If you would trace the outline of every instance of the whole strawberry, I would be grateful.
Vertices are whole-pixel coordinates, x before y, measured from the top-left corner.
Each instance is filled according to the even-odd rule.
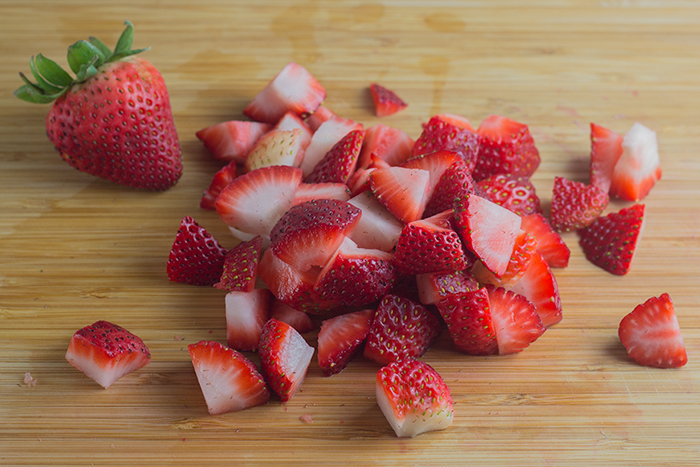
[[[36,84],[20,73],[25,84],[15,91],[16,97],[32,103],[54,103],[46,119],[47,136],[63,159],[78,170],[124,185],[145,190],[166,190],[177,182],[182,172],[180,147],[164,80],[155,67],[146,60],[133,56],[148,49],[132,50],[134,27],[129,21],[113,52],[99,39],[90,36],[89,41],[81,40],[68,47],[67,62],[76,75],[75,79],[56,63],[40,54],[30,60],[30,68]]]

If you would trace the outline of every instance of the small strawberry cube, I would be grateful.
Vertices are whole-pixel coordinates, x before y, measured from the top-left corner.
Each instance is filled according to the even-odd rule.
[[[242,242],[230,250],[226,255],[221,276],[219,282],[215,283],[214,287],[224,290],[233,291],[252,292],[255,286],[257,275],[257,268],[262,249],[263,241],[262,237],[257,236],[251,240]]]
[[[270,309],[270,318],[273,318],[288,324],[302,334],[315,330],[316,326],[308,314],[298,310],[273,297]]]
[[[316,166],[326,155],[329,151],[349,133],[353,131],[363,131],[363,125],[348,119],[344,119],[336,116],[322,123],[313,135],[311,141],[306,149],[303,160],[300,165],[305,177],[309,176]]]
[[[343,314],[323,321],[318,336],[318,362],[324,376],[330,376],[341,372],[360,349],[368,334],[375,312],[371,309]]]
[[[498,351],[498,345],[496,332],[491,316],[489,296],[487,289],[481,288],[473,291],[450,294],[437,303],[437,307],[446,324],[456,348],[460,351],[470,355],[492,355]]]
[[[390,167],[382,169],[376,169],[371,172],[369,179],[372,192],[378,201],[386,207],[396,218],[405,223],[412,222],[421,218],[428,200],[430,174],[427,170],[398,167]]]
[[[511,174],[516,176],[529,177],[535,172],[540,163],[540,156],[527,125],[515,121],[502,116],[490,115],[481,124],[477,130],[479,137],[478,161],[472,174],[475,180],[479,181],[497,174]]]
[[[354,230],[350,234],[349,236],[360,248],[377,249],[388,252],[392,250],[396,245],[404,224],[393,215],[376,199],[372,193],[368,191],[364,191],[350,199],[348,203],[360,209],[362,212],[360,219]]]
[[[383,117],[392,115],[404,109],[408,105],[394,92],[378,84],[374,83],[370,85],[370,91],[374,105],[376,115],[379,117]]]
[[[623,150],[622,146],[623,136],[599,125],[592,123],[590,125],[591,152],[590,157],[590,184],[599,188],[606,193],[609,192],[615,165],[622,154]]]
[[[447,273],[441,272],[416,275],[416,283],[420,302],[425,305],[431,305],[436,303],[453,294],[458,294],[477,290],[479,286],[476,280],[470,272],[466,270]]]
[[[185,216],[182,220],[171,249],[167,263],[167,274],[170,281],[179,282],[192,285],[205,286],[213,286],[220,278],[223,271],[227,250],[190,216]]]
[[[225,298],[225,304],[227,332],[227,345],[233,349],[241,351],[253,351],[257,350],[263,327],[270,317],[270,307],[272,296],[269,289],[256,289],[250,292],[233,291],[228,293]]]
[[[215,158],[224,161],[232,161],[238,164],[243,164],[251,150],[259,138],[271,130],[272,126],[266,123],[243,121],[227,121],[198,131],[196,135]]]
[[[365,133],[365,137],[358,162],[358,167],[365,168],[369,166],[371,162],[370,157],[373,154],[378,158],[384,161],[391,166],[399,165],[411,156],[411,152],[414,142],[404,131],[381,124],[377,124],[367,129]]]
[[[635,123],[625,135],[622,145],[623,151],[615,165],[612,175],[610,187],[610,195],[629,201],[636,201],[644,199],[662,175],[658,149],[657,137],[655,132],[639,123]]]

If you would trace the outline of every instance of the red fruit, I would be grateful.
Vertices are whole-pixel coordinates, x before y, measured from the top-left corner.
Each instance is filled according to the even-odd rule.
[[[606,193],[609,193],[614,168],[623,151],[622,147],[623,137],[615,132],[598,125],[591,123],[590,126],[591,130],[590,139],[591,139],[590,184],[597,187]]]
[[[512,291],[526,297],[535,307],[544,327],[549,327],[561,321],[562,317],[562,307],[557,282],[542,254],[536,251],[532,257],[525,273],[511,288]]]
[[[563,268],[568,266],[570,255],[570,251],[559,234],[552,229],[548,221],[542,214],[537,213],[522,217],[521,229],[529,233],[536,239],[537,243],[536,247],[550,267]]]
[[[447,169],[456,164],[464,164],[458,153],[451,151],[442,150],[436,152],[420,156],[414,157],[401,164],[401,167],[413,169],[420,169],[427,170],[430,174],[430,178],[428,196],[429,201],[432,196],[435,188]]]
[[[630,207],[621,209],[618,213],[613,213],[597,218],[587,227],[578,231],[580,244],[588,260],[594,264],[613,274],[624,275],[629,271],[643,226],[645,206],[641,203]]]
[[[306,144],[303,139],[304,133],[298,129],[291,130],[274,130],[262,136],[256,143],[246,158],[244,166],[245,171],[249,172],[258,168],[274,166],[285,166],[298,167],[301,163],[304,157]]]
[[[418,290],[420,302],[425,305],[429,305],[434,304],[451,295],[478,290],[479,286],[472,274],[466,270],[447,273],[439,273],[420,274],[416,276],[416,283]]]
[[[315,112],[308,116],[305,122],[309,127],[312,132],[316,132],[322,123],[331,119],[337,116],[329,109],[325,106],[321,105]]]
[[[167,263],[167,273],[170,281],[185,283],[192,285],[211,286],[218,282],[222,274],[227,250],[221,246],[213,237],[190,216],[186,216],[182,220],[171,249]]]
[[[466,129],[470,131],[475,132],[475,131],[468,119],[462,116],[454,114],[446,113],[434,115],[435,117],[449,124],[462,129]]]
[[[277,299],[273,298],[270,310],[270,318],[273,318],[288,324],[298,331],[300,334],[304,334],[308,332],[313,331],[316,327],[309,315],[292,307]]]
[[[195,344],[189,344],[188,348],[196,375],[207,405],[209,413],[213,415],[242,410],[254,406],[266,404],[270,398],[270,394],[264,379],[252,362],[239,352],[212,341],[201,341]]]
[[[544,333],[546,329],[543,325],[534,305],[523,296],[513,292],[491,286],[487,286],[489,293],[489,300],[493,325],[496,332],[499,354],[503,355],[521,352]]]
[[[537,253],[537,243],[534,237],[526,232],[521,230],[516,239],[513,251],[506,270],[504,274],[499,277],[496,276],[484,266],[482,262],[477,262],[472,269],[472,273],[476,279],[483,284],[491,284],[497,286],[508,287],[518,282],[526,272],[530,264],[533,255]]]
[[[373,168],[380,169],[392,167],[392,165],[391,165],[385,161],[374,154],[370,155],[371,162],[368,167],[369,168]]]
[[[260,341],[259,354],[262,372],[272,391],[284,402],[290,400],[304,381],[314,350],[294,328],[287,324],[271,318],[264,326]]]
[[[427,204],[424,213],[424,217],[428,217],[439,213],[449,209],[453,209],[456,201],[461,199],[474,192],[475,186],[468,167],[464,164],[454,164],[445,170],[442,176],[437,183]]]
[[[243,113],[252,119],[260,122],[275,123],[283,117],[289,111],[293,112],[303,118],[317,110],[326,96],[326,91],[314,77],[301,65],[291,62],[285,66],[245,108]]]
[[[623,152],[615,165],[612,176],[610,188],[610,196],[615,196],[628,201],[637,201],[646,197],[649,192],[662,175],[659,157],[656,133],[640,123],[635,123],[626,134],[622,143]]]
[[[302,132],[301,139],[301,147],[305,150],[310,143],[313,133],[309,127],[298,115],[293,112],[287,112],[275,125],[272,129],[273,131],[278,130],[283,130],[288,131],[297,129]]]
[[[378,117],[383,117],[392,115],[407,107],[407,104],[397,95],[392,91],[375,83],[370,85],[370,90],[375,109],[375,112]]]
[[[539,199],[536,193],[534,185],[525,177],[520,177],[507,174],[498,174],[482,180],[477,183],[486,197],[495,203],[521,216],[542,212]]]
[[[592,185],[586,185],[580,182],[570,181],[561,177],[555,177],[551,209],[551,224],[553,229],[559,231],[566,231],[577,230],[587,226],[602,213],[607,206],[610,198],[607,193]]]
[[[621,341],[631,358],[641,365],[659,368],[675,368],[684,366],[687,362],[687,354],[680,328],[670,296],[665,293],[658,297],[652,297],[642,304],[637,306],[634,310],[623,318],[619,326],[619,336]]]
[[[471,355],[488,355],[495,354],[498,350],[498,344],[491,317],[489,295],[485,287],[474,291],[448,295],[442,300],[437,303],[437,307],[446,324],[455,345],[458,350]]]
[[[348,201],[351,195],[348,187],[343,183],[303,183],[298,186],[293,199],[293,205],[300,204],[309,201],[321,199],[334,199],[342,201]]]
[[[71,339],[66,355],[68,362],[106,389],[123,376],[142,367],[150,362],[151,356],[149,350],[140,338],[120,326],[104,321],[98,321],[92,325],[81,329],[75,333]]]
[[[430,176],[429,172],[421,169],[411,169],[399,167],[391,167],[384,169],[374,169],[370,175],[370,187],[377,200],[382,204],[398,219],[405,223],[412,222],[421,218],[428,199],[429,182]]]
[[[378,158],[384,161],[391,166],[399,165],[411,156],[411,152],[414,142],[404,131],[381,124],[377,124],[367,129],[358,161],[358,167],[365,168],[370,165],[370,155],[373,154]]]
[[[210,210],[215,210],[215,202],[218,195],[232,180],[236,178],[238,174],[236,162],[232,161],[217,172],[214,176],[208,189],[204,191],[200,203],[200,208]]]
[[[471,130],[458,126],[456,126],[436,116],[431,118],[427,124],[425,124],[422,133],[415,143],[412,150],[413,156],[423,155],[442,150],[452,151],[457,153],[462,157],[470,172],[474,169],[476,163],[479,150],[479,141],[476,133]]]
[[[270,316],[271,292],[267,289],[256,289],[250,292],[230,292],[226,295],[225,300],[227,331],[227,345],[233,349],[241,351],[257,351],[262,329]]]
[[[366,191],[370,190],[370,184],[369,179],[371,172],[376,168],[369,168],[367,169],[358,169],[348,178],[347,185],[351,192],[351,196],[356,196]]]
[[[454,415],[453,402],[449,389],[438,373],[428,364],[412,359],[394,363],[380,369],[377,374],[376,389],[377,402],[384,415],[398,437],[414,437],[422,433],[448,428],[452,424]]]
[[[257,236],[252,240],[240,243],[229,251],[226,255],[221,276],[219,282],[215,283],[214,287],[224,290],[231,291],[251,292],[254,289],[257,276],[257,268],[262,249],[263,237]]]
[[[26,83],[14,92],[17,97],[32,103],[53,103],[46,120],[46,133],[63,160],[78,170],[129,187],[147,190],[166,190],[178,181],[182,173],[181,152],[165,81],[156,68],[146,60],[133,56],[147,49],[131,50],[133,38],[133,26],[129,21],[113,52],[97,39],[79,41],[69,47],[68,58],[71,69],[77,74],[75,79],[54,62],[40,54],[29,63],[37,83],[32,83],[20,73]]]
[[[364,357],[383,365],[411,357],[421,357],[432,344],[440,333],[440,323],[437,317],[423,306],[408,299],[394,295],[386,295],[381,301],[376,313],[364,350]]]
[[[349,237],[361,248],[376,249],[384,251],[391,251],[395,246],[397,242],[404,225],[393,215],[373,196],[371,192],[366,191],[350,199],[348,203],[360,209],[362,212],[360,219],[355,229],[351,232]]]
[[[341,315],[323,321],[318,336],[318,362],[324,376],[330,376],[341,372],[352,358],[360,349],[368,334],[375,312],[371,309]]]
[[[450,221],[453,215],[453,211],[449,210],[432,217],[412,222],[405,226],[399,237],[394,258],[394,264],[402,274],[421,274],[437,272],[451,272],[463,270],[467,267],[464,251],[459,235],[452,229]]]
[[[479,148],[478,161],[472,175],[475,181],[479,181],[497,174],[511,174],[515,176],[530,177],[538,168],[540,161],[540,156],[527,126],[502,116],[491,115],[482,122],[477,131],[479,138]]]
[[[349,133],[353,131],[363,131],[363,125],[348,119],[344,119],[336,116],[322,123],[313,135],[310,143],[306,149],[303,160],[300,166],[302,169],[305,177],[309,176],[318,163],[324,158],[329,151]]]
[[[202,141],[214,158],[225,161],[243,164],[258,139],[273,128],[271,125],[265,123],[245,121],[227,121],[202,129],[196,133],[197,138]]]
[[[346,183],[349,177],[354,172],[364,136],[363,130],[353,130],[345,136],[337,143],[330,150],[313,169],[305,179],[306,183]]]

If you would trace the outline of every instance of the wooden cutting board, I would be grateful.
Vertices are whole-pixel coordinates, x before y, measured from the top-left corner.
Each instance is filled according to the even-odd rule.
[[[700,10],[696,1],[644,2],[634,0],[533,2],[339,1],[124,1],[112,4],[80,1],[49,2],[6,0],[0,7],[0,84],[0,355],[0,465],[256,465],[283,464],[585,466],[595,465],[700,466],[700,240],[700,175],[698,109],[700,105]],[[305,65],[328,90],[326,105],[336,113],[369,126],[380,122],[419,136],[422,123],[437,112],[461,113],[477,125],[488,113],[501,114],[529,124],[543,160],[533,180],[547,212],[555,174],[587,182],[590,121],[624,134],[636,120],[657,131],[664,177],[645,200],[648,219],[631,272],[617,278],[586,262],[574,234],[563,235],[572,252],[569,268],[556,270],[565,318],[520,355],[480,358],[455,353],[446,333],[424,357],[450,385],[456,408],[453,427],[407,440],[396,439],[374,398],[375,365],[359,357],[340,375],[324,379],[314,361],[300,393],[290,401],[219,416],[208,416],[185,346],[205,338],[225,342],[223,292],[168,282],[164,264],[181,218],[190,214],[228,248],[235,243],[214,212],[199,210],[199,199],[218,167],[194,135],[197,130],[227,120],[242,118],[242,108],[290,60]],[[182,146],[185,171],[179,185],[161,194],[132,191],[79,173],[60,160],[45,137],[44,119],[49,107],[22,103],[10,93],[21,84],[16,72],[29,73],[28,58],[40,52],[64,64],[66,46],[94,34],[113,46],[126,18],[136,24],[136,47],[153,47],[142,55],[157,66],[167,81]],[[104,391],[63,359],[72,333],[100,318],[116,322],[140,335],[152,350],[153,362]],[[661,370],[638,366],[628,358],[616,335],[619,321],[638,304],[665,291],[673,298],[690,359],[683,369]],[[373,115],[367,86],[374,81],[392,88],[411,105],[402,113],[380,120]],[[23,383],[27,371],[38,381],[34,388]],[[608,212],[630,204],[614,201]],[[301,415],[312,415],[313,423],[302,423]]]

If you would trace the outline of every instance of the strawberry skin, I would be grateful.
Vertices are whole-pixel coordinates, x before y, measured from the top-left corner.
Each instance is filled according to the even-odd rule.
[[[208,210],[216,210],[216,199],[219,194],[232,180],[236,178],[238,174],[236,163],[237,162],[233,161],[227,165],[220,169],[214,176],[207,190],[204,191],[200,202],[200,208]]]
[[[536,247],[537,243],[534,237],[526,232],[521,230],[516,239],[513,251],[506,270],[500,277],[496,276],[484,266],[482,262],[477,262],[474,266],[471,271],[474,276],[480,283],[506,287],[510,286],[518,282],[526,272],[529,267],[532,257],[537,252]]]
[[[375,83],[370,85],[370,90],[375,109],[375,113],[377,117],[383,117],[392,115],[404,109],[408,105],[396,94],[392,91]]]
[[[453,209],[456,201],[461,199],[475,191],[475,184],[470,170],[466,164],[453,164],[445,170],[433,189],[432,194],[426,206],[424,213],[424,217],[429,217],[449,209]]]
[[[368,309],[344,314],[323,321],[318,336],[318,362],[324,376],[330,376],[341,372],[360,348],[368,335],[375,311]]]
[[[170,281],[185,283],[190,285],[211,286],[218,282],[222,274],[227,250],[220,246],[214,238],[190,216],[185,216],[182,221],[172,246],[167,263],[167,273]]]
[[[590,159],[590,184],[599,188],[606,193],[609,192],[615,165],[622,154],[623,150],[622,148],[623,136],[599,125],[592,123],[590,125],[591,152]]]
[[[466,292],[474,291],[479,288],[477,280],[466,270],[449,273],[438,273],[420,274],[416,275],[416,282],[420,302],[425,305],[432,305],[451,295]]]
[[[587,226],[602,213],[607,206],[609,201],[608,194],[596,186],[568,180],[562,177],[555,177],[551,208],[551,225],[555,231],[567,231],[576,230]]]
[[[305,183],[327,183],[331,182],[346,183],[348,179],[354,171],[361,148],[365,133],[361,130],[353,130],[332,147],[330,151],[319,162],[305,179]]]
[[[263,237],[257,236],[253,239],[246,242],[242,242],[227,252],[223,267],[223,271],[219,281],[213,286],[223,290],[234,291],[250,292],[254,289],[257,276],[257,267],[262,249]]]
[[[298,167],[303,159],[305,152],[306,146],[303,138],[304,134],[301,129],[296,129],[289,130],[273,130],[259,138],[246,158],[244,165],[245,171],[248,172],[259,168],[273,166],[285,166]]]
[[[259,122],[239,121],[227,121],[202,129],[196,133],[197,138],[202,141],[213,157],[219,160],[243,164],[258,139],[273,128],[271,125]]]
[[[437,303],[437,307],[447,326],[456,348],[465,353],[472,355],[488,355],[495,354],[498,350],[498,343],[491,317],[489,295],[485,287],[474,291],[448,295],[442,300]]]
[[[548,265],[539,251],[535,251],[530,261],[524,274],[510,289],[514,292],[524,296],[535,306],[536,311],[540,318],[544,327],[549,327],[561,321],[562,319],[562,306],[557,282]]]
[[[658,297],[652,297],[643,304],[639,305],[620,322],[618,334],[621,341],[631,358],[641,365],[659,368],[675,368],[684,366],[687,362],[687,353],[672,301],[669,294],[665,293]]]
[[[423,131],[419,137],[415,142],[412,152],[413,156],[423,155],[443,150],[455,152],[460,155],[471,172],[475,167],[479,150],[479,140],[477,135],[471,130],[451,124],[437,116],[430,118],[428,123],[424,125]]]
[[[487,286],[491,311],[491,317],[496,334],[499,355],[503,355],[521,352],[540,337],[546,330],[533,304],[523,296],[499,287]]]
[[[535,172],[540,163],[540,156],[527,126],[502,116],[490,115],[481,124],[477,130],[479,137],[479,151],[477,163],[472,174],[474,180],[479,181],[497,174],[511,174],[516,176],[529,177]]]
[[[570,250],[566,245],[559,234],[553,230],[547,219],[542,214],[536,213],[522,217],[521,228],[530,234],[536,239],[537,245],[536,247],[550,267],[561,268],[567,267],[570,257]]]
[[[148,349],[141,339],[120,326],[104,321],[98,321],[92,325],[81,329],[75,333],[71,339],[66,355],[68,362],[106,389],[123,376],[142,367],[150,362],[151,356]]]
[[[536,193],[534,186],[527,177],[520,177],[507,174],[498,174],[482,180],[476,184],[481,188],[483,194],[496,204],[500,205],[521,216],[542,212],[539,199]]]

